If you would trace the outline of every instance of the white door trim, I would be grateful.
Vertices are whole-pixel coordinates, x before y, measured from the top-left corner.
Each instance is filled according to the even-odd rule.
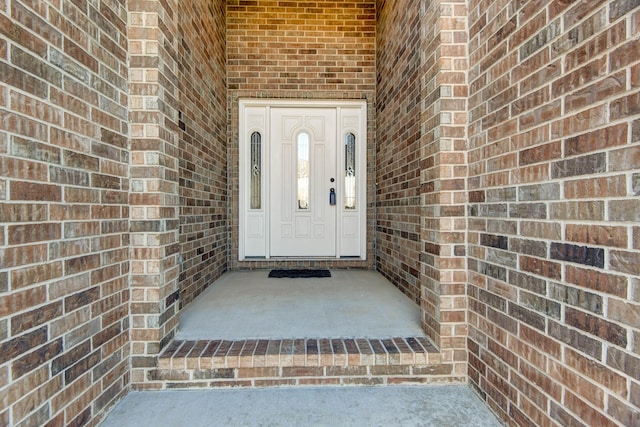
[[[270,194],[270,172],[268,167],[271,163],[271,132],[270,125],[272,108],[328,108],[335,109],[337,115],[336,136],[337,151],[336,162],[340,172],[345,162],[344,140],[346,133],[353,133],[356,137],[356,208],[347,210],[344,206],[343,200],[345,180],[341,175],[336,176],[337,192],[336,257],[355,257],[366,260],[367,184],[367,106],[365,100],[301,100],[279,99],[240,99],[239,104],[239,156],[238,160],[239,166],[239,260],[256,259],[270,259]],[[261,135],[261,200],[260,207],[251,209],[250,189],[251,149],[251,136],[255,131]]]

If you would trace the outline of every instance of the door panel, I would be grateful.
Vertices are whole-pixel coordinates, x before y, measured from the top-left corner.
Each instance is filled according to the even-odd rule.
[[[270,124],[271,131],[270,188],[271,205],[270,236],[270,255],[275,256],[318,257],[336,257],[336,206],[331,206],[329,202],[330,189],[337,186],[329,180],[336,177],[336,110],[332,108],[272,108]]]

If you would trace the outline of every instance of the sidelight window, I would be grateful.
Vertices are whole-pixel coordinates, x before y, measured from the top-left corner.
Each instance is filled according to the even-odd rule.
[[[262,141],[260,132],[253,132],[251,136],[251,145],[250,154],[251,158],[250,181],[250,209],[261,209],[261,178],[262,162],[261,149]]]
[[[345,177],[345,209],[351,210],[356,209],[356,136],[352,133],[347,133],[345,137],[345,171],[344,169]]]

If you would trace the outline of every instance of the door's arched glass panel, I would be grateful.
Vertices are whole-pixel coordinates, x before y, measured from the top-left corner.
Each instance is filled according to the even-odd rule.
[[[356,209],[356,136],[352,133],[347,133],[345,137],[345,209]]]
[[[262,166],[261,151],[261,134],[258,132],[253,132],[251,136],[251,148],[250,153],[251,157],[250,170],[250,209],[261,209],[261,170]]]
[[[310,193],[309,185],[310,181],[310,150],[309,135],[303,132],[298,135],[297,140],[297,205],[298,209],[303,210],[309,209]]]

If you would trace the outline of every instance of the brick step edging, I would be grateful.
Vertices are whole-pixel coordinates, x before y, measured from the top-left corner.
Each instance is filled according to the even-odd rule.
[[[317,385],[382,385],[436,382],[463,382],[464,378],[451,377],[452,365],[442,361],[442,356],[426,337],[404,338],[372,339],[292,339],[227,341],[223,340],[174,340],[159,357],[157,368],[148,370],[145,383],[137,386],[147,389],[178,388],[230,387],[246,386],[251,387]]]
[[[276,367],[348,366],[389,365],[427,365],[440,363],[441,359],[440,354],[429,340],[423,337],[372,339],[368,338],[356,339],[287,339],[265,340],[247,340],[229,341],[225,340],[173,341],[159,357],[158,367],[162,369],[190,369]]]

